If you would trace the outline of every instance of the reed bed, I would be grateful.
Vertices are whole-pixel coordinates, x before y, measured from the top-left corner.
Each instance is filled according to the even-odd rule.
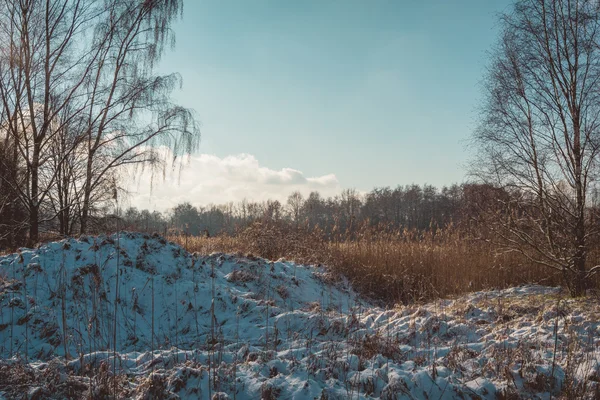
[[[320,231],[256,224],[240,232],[234,236],[196,237],[180,234],[170,235],[168,239],[181,245],[190,251],[206,254],[214,252],[239,253],[273,259],[284,258],[301,263],[322,264],[328,265],[335,272],[348,278],[357,290],[363,294],[386,304],[424,302],[437,298],[444,298],[479,290],[498,289],[533,283],[555,286],[561,284],[561,276],[553,271],[530,263],[518,253],[497,252],[489,243],[474,238],[456,229],[434,230],[428,232],[390,231],[372,228],[363,228],[351,234],[325,235]],[[589,263],[595,266],[600,259],[600,251],[595,250],[590,253]]]

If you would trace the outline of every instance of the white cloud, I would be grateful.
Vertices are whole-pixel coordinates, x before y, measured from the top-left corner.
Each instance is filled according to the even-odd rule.
[[[197,205],[218,204],[241,201],[245,198],[254,201],[260,201],[271,199],[284,202],[292,191],[298,190],[306,197],[310,191],[317,190],[325,197],[337,194],[342,190],[336,177],[333,173],[315,177],[306,177],[302,172],[292,168],[286,168],[275,170],[262,166],[254,156],[249,154],[230,155],[223,158],[207,154],[200,154],[191,157],[180,173],[176,171],[167,173],[164,177],[160,174],[151,174],[148,170],[132,178],[127,188],[130,192],[129,201],[130,205],[143,209],[152,209],[163,211],[185,201]]]

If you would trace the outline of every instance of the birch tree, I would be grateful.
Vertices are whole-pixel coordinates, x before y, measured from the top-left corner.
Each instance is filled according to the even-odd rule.
[[[599,92],[600,69],[599,26],[600,16],[597,1],[579,0],[523,0],[516,3],[512,11],[501,18],[501,35],[484,82],[486,99],[474,137],[479,158],[473,172],[485,182],[504,189],[511,195],[498,201],[503,207],[492,207],[493,212],[487,214],[492,239],[505,250],[520,252],[531,262],[561,272],[573,296],[584,294],[587,280],[598,271],[598,267],[589,266],[587,255],[591,238],[598,234],[597,224],[591,218],[588,197],[598,180],[598,165],[600,109]]]
[[[184,154],[191,152],[199,143],[199,132],[192,112],[172,102],[170,93],[181,83],[178,74],[162,76],[155,73],[157,64],[166,47],[175,43],[170,26],[182,13],[182,0],[0,0],[0,39],[5,44],[0,50],[0,102],[3,117],[1,123],[3,132],[14,144],[24,175],[20,181],[11,183],[28,214],[30,245],[39,240],[40,224],[59,218],[61,234],[70,234],[78,223],[81,233],[88,232],[90,215],[94,210],[94,205],[103,201],[106,184],[114,181],[126,166],[161,167],[172,165]]]

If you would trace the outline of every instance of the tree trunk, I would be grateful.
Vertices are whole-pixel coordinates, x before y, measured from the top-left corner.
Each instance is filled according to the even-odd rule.
[[[19,234],[17,233],[23,229],[17,225],[21,222],[18,220],[19,208],[17,204],[17,194],[13,188],[11,191],[11,199],[8,210],[10,228],[9,230],[10,234],[8,244],[9,242],[9,248],[13,248],[17,247],[19,239]],[[15,140],[13,144],[13,151],[11,165],[11,178],[10,176],[11,183],[15,184],[18,180],[18,148]]]
[[[82,207],[80,222],[80,234],[86,234],[88,230],[89,207],[89,193],[87,190],[87,184],[86,186],[86,190],[84,194],[84,199]]]
[[[39,240],[39,200],[38,202],[39,188],[38,184],[39,182],[38,170],[39,160],[39,143],[34,143],[33,158],[31,165],[31,190],[29,204],[29,237],[28,246],[33,247]]]
[[[587,255],[586,236],[585,213],[585,193],[586,189],[584,183],[586,178],[583,173],[582,166],[581,131],[580,117],[579,110],[575,110],[573,117],[573,131],[574,135],[573,142],[573,151],[575,179],[576,203],[576,208],[575,241],[575,252],[574,263],[575,275],[573,285],[572,297],[579,297],[585,295],[586,287],[586,261]]]
[[[576,227],[576,242],[577,246],[574,261],[574,268],[575,270],[572,279],[571,293],[572,297],[579,297],[584,296],[587,288],[588,287],[586,277],[586,260],[587,256],[585,238],[585,229],[583,217],[583,211],[578,219]]]
[[[572,294],[572,297],[581,297],[586,295],[586,291],[588,287],[585,276],[586,275],[585,271],[579,271],[577,272],[576,281],[574,286],[574,290]]]
[[[89,212],[91,192],[92,170],[92,164],[93,154],[89,153],[86,170],[86,179],[84,191],[84,197],[81,211],[80,230],[80,234],[86,234],[88,230]]]
[[[39,216],[39,210],[37,205],[32,202],[30,203],[29,220],[29,237],[28,246],[33,247],[39,240],[39,226],[38,222]]]

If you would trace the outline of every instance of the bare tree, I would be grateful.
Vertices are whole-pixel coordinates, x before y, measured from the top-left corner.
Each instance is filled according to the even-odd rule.
[[[19,169],[17,149],[10,137],[6,135],[0,135],[0,248],[6,247],[13,248],[22,243],[27,230],[27,215],[19,200],[18,194],[15,188],[18,183],[21,179],[22,171]]]
[[[78,221],[81,232],[86,232],[95,206],[107,200],[105,186],[117,178],[124,167],[132,165],[157,167],[181,159],[181,155],[191,152],[199,144],[199,132],[191,111],[173,103],[170,98],[171,91],[180,83],[179,75],[155,76],[155,66],[167,44],[174,44],[170,25],[182,12],[182,0],[0,0],[0,39],[4,44],[0,52],[0,102],[3,132],[15,145],[20,165],[25,171],[22,181],[10,183],[6,178],[4,184],[11,184],[28,213],[30,245],[38,241],[40,224],[58,218],[61,233],[70,234]],[[161,144],[170,150],[159,151]]]
[[[340,195],[339,204],[339,218],[343,229],[351,232],[355,227],[356,220],[360,211],[362,204],[359,193],[354,189],[344,189]]]
[[[295,225],[296,229],[298,229],[299,224],[301,217],[301,213],[304,201],[302,194],[298,191],[295,191],[289,195],[287,199],[287,202],[292,220]]]
[[[474,165],[474,173],[485,182],[506,190],[510,196],[496,199],[502,207],[491,207],[486,215],[492,234],[490,238],[507,250],[520,252],[532,262],[561,272],[573,296],[584,294],[587,281],[599,268],[587,266],[587,253],[591,237],[599,232],[589,215],[588,196],[598,177],[599,126],[600,120],[599,82],[600,78],[600,51],[598,38],[600,17],[597,0],[523,0],[516,3],[512,12],[502,16],[502,32],[485,81],[486,102],[482,109],[479,127],[473,137],[480,157]]]
[[[71,118],[69,123],[62,124],[61,130],[52,142],[50,147],[48,167],[42,170],[44,179],[51,179],[55,177],[53,184],[47,183],[46,185],[51,188],[48,197],[51,215],[56,216],[59,234],[66,236],[73,235],[79,220],[85,175],[85,168],[87,155],[81,133],[84,129],[81,116],[77,118]],[[68,118],[72,109],[66,107],[61,115],[61,119]],[[98,201],[107,200],[110,190],[104,190],[104,197]]]
[[[165,152],[161,153],[156,146],[163,145],[170,149],[174,162],[178,155],[191,152],[198,144],[199,132],[191,111],[171,102],[170,93],[180,82],[179,75],[157,76],[153,74],[156,64],[163,52],[165,44],[172,43],[173,37],[169,26],[182,10],[182,0],[111,0],[106,3],[107,11],[97,28],[94,43],[101,55],[93,66],[91,76],[86,87],[89,100],[86,133],[87,161],[81,218],[81,232],[87,232],[90,209],[90,199],[103,181],[107,173],[127,165],[161,166]]]
[[[3,0],[0,4],[0,37],[4,44],[0,57],[0,98],[4,116],[3,127],[16,145],[20,159],[26,170],[25,181],[15,187],[29,214],[29,239],[31,243],[37,242],[39,233],[40,211],[56,176],[48,177],[43,187],[40,172],[48,160],[49,146],[61,130],[61,125],[69,121],[56,118],[68,104],[76,104],[75,112],[81,111],[86,103],[80,97],[79,91],[86,78],[89,67],[97,55],[76,39],[83,40],[92,28],[98,14],[98,2],[88,2],[81,0],[23,0],[15,1]]]

